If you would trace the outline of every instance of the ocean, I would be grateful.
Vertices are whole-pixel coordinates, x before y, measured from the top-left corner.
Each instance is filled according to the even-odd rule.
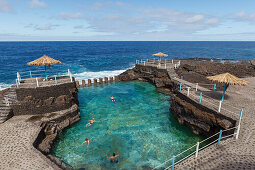
[[[54,42],[0,42],[0,90],[6,88],[15,83],[17,72],[31,71],[41,69],[44,67],[29,66],[25,64],[44,55],[45,54],[55,59],[60,60],[62,64],[53,66],[49,69],[56,70],[67,71],[67,68],[71,70],[72,74],[79,80],[91,78],[95,78],[118,75],[127,69],[132,68],[135,64],[136,59],[146,59],[155,58],[151,55],[160,51],[169,55],[166,59],[177,58],[216,58],[223,59],[246,60],[250,60],[255,59],[255,42],[164,42],[155,42],[151,41],[141,42],[121,42],[92,42],[88,41],[78,42],[58,42],[60,41]]]

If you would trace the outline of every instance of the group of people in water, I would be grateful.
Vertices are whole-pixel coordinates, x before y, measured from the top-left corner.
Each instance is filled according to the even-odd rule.
[[[110,157],[108,157],[107,153],[106,155],[107,159],[110,159],[110,162],[113,163],[118,163],[118,159],[116,158],[120,155],[118,153],[117,156],[114,152],[113,155]],[[86,138],[84,142],[79,146],[81,146],[85,143],[87,143],[87,146],[88,148],[90,143],[96,141],[91,139],[95,138],[93,136],[90,140]],[[93,118],[91,120],[87,120],[90,121],[90,122],[86,124],[86,128],[87,127],[91,126],[94,122],[100,122],[98,121],[97,121]],[[111,96],[110,98],[112,102],[115,102],[116,101],[116,97]]]

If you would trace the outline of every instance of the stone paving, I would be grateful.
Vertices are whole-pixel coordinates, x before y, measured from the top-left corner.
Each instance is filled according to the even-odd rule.
[[[51,170],[56,169],[60,169],[44,156],[41,152],[34,148],[33,144],[41,129],[40,125],[35,123],[27,122],[25,121],[31,116],[15,116],[4,123],[0,124],[0,167],[1,170],[9,170],[22,169],[26,170],[39,169]]]
[[[243,117],[242,117],[240,134],[239,135],[239,139],[231,138],[222,141],[220,145],[215,144],[199,152],[197,159],[193,156],[190,158],[175,166],[175,169],[229,169],[255,169],[255,116],[254,112],[255,102],[255,77],[250,78],[245,79],[250,82],[249,86],[242,87],[238,86],[230,86],[226,93],[230,96],[225,102],[232,103],[233,106],[238,107],[244,107]]]

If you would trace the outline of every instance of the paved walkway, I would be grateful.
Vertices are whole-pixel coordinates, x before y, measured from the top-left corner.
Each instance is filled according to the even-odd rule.
[[[24,121],[30,116],[15,116],[4,123],[0,125],[0,170],[11,170],[22,169],[31,170],[44,169],[48,170],[59,169],[56,165],[52,164],[41,152],[34,148],[33,144],[41,129],[40,125],[33,123]]]
[[[237,140],[233,138],[225,140],[219,145],[213,145],[205,149],[199,153],[198,158],[194,158],[194,156],[190,158],[175,166],[175,169],[229,169],[255,169],[255,115],[254,111],[255,95],[255,77],[250,78],[245,79],[250,82],[249,86],[244,87],[234,86],[230,86],[226,93],[230,96],[227,101],[232,103],[233,106],[240,107],[244,107],[243,118],[242,118],[240,134]]]

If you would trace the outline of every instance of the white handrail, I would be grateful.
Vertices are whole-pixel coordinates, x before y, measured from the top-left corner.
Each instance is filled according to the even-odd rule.
[[[218,139],[215,140],[198,149],[198,151],[200,151],[206,148],[206,147],[210,146],[215,143],[217,143]],[[195,151],[191,153],[187,156],[186,156],[180,160],[179,160],[173,164],[175,165],[186,159],[192,155],[196,153],[196,151]],[[188,151],[198,145],[196,144],[194,145],[182,152],[176,155],[175,157],[178,157]],[[220,132],[217,133],[205,139],[200,142],[199,143],[200,147],[201,145],[201,144],[215,136],[219,134]],[[172,160],[172,158],[168,160],[159,165],[154,168],[153,169],[153,170],[158,168],[159,167],[160,167],[165,164],[171,160]],[[221,137],[221,139],[224,139],[229,137],[232,136],[236,135],[238,133],[234,133],[226,136]],[[220,133],[227,131],[237,128],[238,126],[234,127],[228,129],[222,130],[222,132]],[[171,165],[168,167],[164,169],[167,169],[171,167],[173,166]]]

